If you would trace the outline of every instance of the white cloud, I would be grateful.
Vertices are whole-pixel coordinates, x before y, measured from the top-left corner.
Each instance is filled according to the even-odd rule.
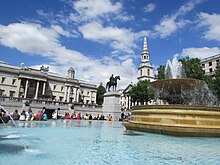
[[[100,23],[96,22],[92,22],[84,25],[79,28],[79,29],[82,33],[84,37],[84,38],[95,41],[101,43],[110,43],[110,46],[116,51],[120,52],[133,53],[133,47],[134,49],[137,45],[136,46],[135,41],[139,36],[140,38],[140,34],[137,34],[128,29],[113,27],[103,27]]]
[[[192,58],[197,58],[201,59],[205,58],[218,54],[220,54],[220,48],[216,47],[209,48],[207,47],[196,48],[192,47],[193,48],[187,48],[183,49],[181,53],[180,54],[176,54],[176,56],[180,56],[184,57],[188,56]]]
[[[109,57],[104,57],[101,59],[91,59],[77,51],[68,49],[61,45],[59,41],[60,36],[64,32],[59,28],[46,28],[41,26],[37,24],[23,23],[16,23],[6,26],[0,24],[0,44],[10,48],[14,48],[24,53],[29,53],[32,55],[36,55],[40,56],[45,57],[51,61],[48,65],[51,69],[57,72],[62,75],[66,75],[66,72],[69,68],[71,66],[75,69],[76,73],[76,78],[82,79],[98,84],[101,82],[106,83],[108,80],[110,75],[112,74],[121,76],[121,80],[119,83],[119,88],[125,88],[128,82],[136,80],[136,76],[137,70],[131,58],[127,58],[123,60],[114,60]],[[43,64],[39,64],[40,66]]]
[[[111,0],[90,0],[80,0],[78,1],[74,1],[73,3],[73,7],[76,11],[78,13],[72,13],[70,16],[70,18],[74,21],[78,22],[85,21],[89,21],[97,18],[98,17],[102,17],[107,15],[108,14],[117,13],[122,10],[122,5],[120,2],[112,3]]]
[[[156,6],[156,4],[152,3],[147,4],[144,8],[144,12],[151,12],[155,10]]]
[[[154,30],[151,35],[156,37],[158,36],[161,38],[165,38],[171,35],[177,31],[178,30],[184,27],[189,23],[192,22],[186,19],[184,19],[182,18],[192,10],[194,9],[196,5],[202,2],[204,0],[196,0],[194,1],[190,1],[180,7],[174,14],[170,15],[166,15],[160,20],[160,24],[154,26]]]
[[[161,20],[160,25],[156,25],[155,24],[154,29],[156,33],[156,35],[159,35],[161,39],[162,38],[165,38],[169,36],[179,29],[184,27],[188,22],[189,24],[189,21],[187,20],[179,20],[178,23],[175,19],[171,18],[163,18],[165,19]]]
[[[204,32],[204,36],[203,37],[208,40],[213,40],[220,41],[220,14],[210,14],[201,12],[199,15],[199,27],[206,27],[207,30]]]

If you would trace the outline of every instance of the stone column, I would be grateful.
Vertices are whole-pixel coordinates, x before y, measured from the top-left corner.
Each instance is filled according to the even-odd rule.
[[[47,82],[43,82],[43,88],[42,95],[45,95],[46,83]]]
[[[18,79],[17,94],[17,97],[19,97],[20,92],[21,80],[22,79]]]
[[[77,88],[74,88],[74,101],[77,102]]]
[[[29,82],[28,79],[26,80],[25,93],[24,98],[26,98],[27,97],[28,87]]]
[[[79,102],[79,95],[80,89],[77,88],[77,97],[76,100],[78,104]]]
[[[96,100],[97,94],[98,93],[94,92],[94,102],[96,105]]]
[[[129,109],[129,96],[127,96],[126,99],[127,105],[127,109]]]
[[[35,90],[35,95],[34,99],[37,99],[38,97],[39,84],[39,81],[37,81],[36,92]]]
[[[129,95],[129,109],[130,109],[132,105],[131,98]]]
[[[68,103],[70,99],[70,94],[71,88],[69,85],[68,89],[67,100]]]
[[[90,103],[92,103],[92,99],[93,91],[90,91]]]
[[[67,98],[67,88],[69,87],[65,86],[64,99],[65,102]]]

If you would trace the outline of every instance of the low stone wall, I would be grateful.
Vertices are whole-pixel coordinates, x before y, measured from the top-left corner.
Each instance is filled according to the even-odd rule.
[[[101,106],[93,105],[77,104],[62,102],[53,101],[43,100],[30,100],[32,101],[25,99],[17,98],[3,97],[5,98],[0,98],[0,105],[2,105],[9,113],[13,113],[15,110],[16,109],[20,112],[23,110],[28,110],[28,109],[30,106],[34,114],[41,110],[42,110],[44,106],[46,109],[53,110],[60,109],[59,114],[59,115],[63,115],[67,112],[69,113],[73,113],[74,111],[77,113],[82,113],[83,116],[86,113],[90,113],[95,115],[98,114],[102,114],[102,108]],[[27,106],[24,104],[28,101],[29,103],[30,101],[29,106]]]
[[[160,106],[138,106],[133,108],[136,109],[132,111],[132,115],[130,123],[124,123],[124,126],[128,129],[141,131],[172,135],[179,136],[207,136],[220,137],[220,107],[213,107],[191,106],[166,105]]]

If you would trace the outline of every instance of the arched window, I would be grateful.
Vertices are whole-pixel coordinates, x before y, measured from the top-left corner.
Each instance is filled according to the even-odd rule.
[[[150,75],[150,69],[147,70],[148,75]]]
[[[140,70],[140,76],[142,76],[142,70]]]

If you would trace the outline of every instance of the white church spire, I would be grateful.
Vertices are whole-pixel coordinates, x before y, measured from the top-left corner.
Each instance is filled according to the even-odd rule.
[[[149,55],[147,43],[147,38],[145,33],[144,38],[143,50],[141,56],[141,60],[142,62],[146,62],[150,60],[149,57]]]
[[[150,57],[149,59],[150,55],[148,49],[147,40],[146,33],[144,36],[143,50],[141,54],[141,60],[138,70],[138,75],[137,79],[140,80],[144,80],[146,79],[151,81],[155,81],[155,79],[153,73],[153,67],[150,62]]]

